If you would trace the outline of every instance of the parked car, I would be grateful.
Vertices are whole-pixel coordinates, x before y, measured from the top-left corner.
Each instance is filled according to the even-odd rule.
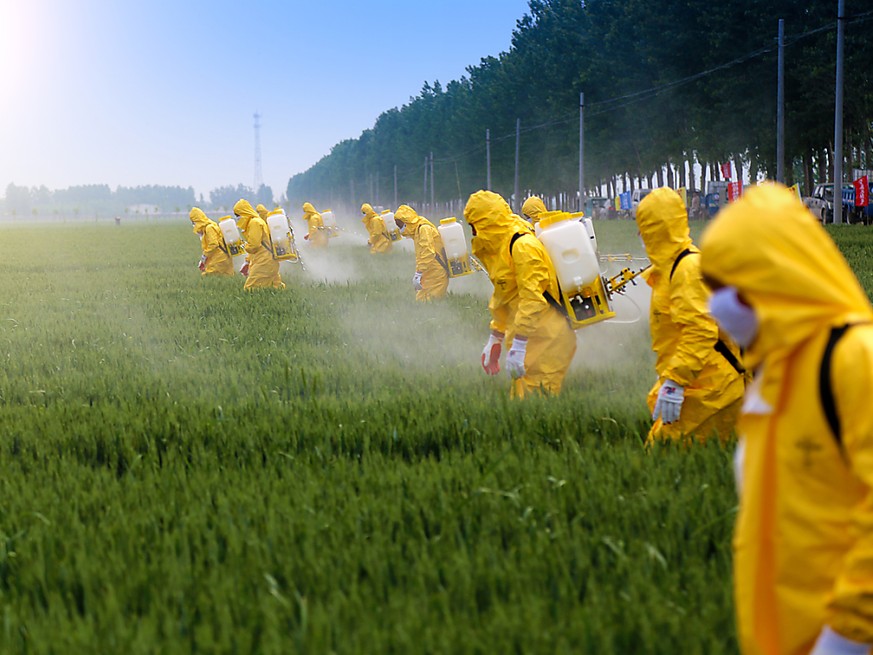
[[[834,184],[819,184],[814,187],[812,195],[803,199],[804,203],[817,218],[824,224],[834,223]],[[849,214],[847,206],[841,203],[843,211],[843,218],[844,222],[848,222]],[[853,190],[852,185],[843,185],[843,191]]]
[[[585,215],[596,219],[607,218],[607,210],[609,206],[609,198],[595,196],[586,198],[584,208]]]

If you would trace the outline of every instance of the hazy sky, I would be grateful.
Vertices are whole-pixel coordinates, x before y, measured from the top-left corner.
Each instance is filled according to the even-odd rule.
[[[261,113],[261,154],[263,177],[277,198],[284,194],[289,176],[307,169],[342,139],[358,137],[385,110],[406,103],[428,81],[447,82],[465,75],[465,68],[509,48],[515,22],[527,12],[527,0],[245,0],[0,0],[0,196],[9,184],[65,188],[72,185],[106,183],[112,187],[154,184],[188,186],[205,195],[217,186],[254,183],[254,111]]]

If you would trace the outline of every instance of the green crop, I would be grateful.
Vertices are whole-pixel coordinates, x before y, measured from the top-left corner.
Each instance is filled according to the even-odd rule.
[[[116,226],[3,228],[6,250],[0,309],[0,652],[7,653],[450,653],[735,653],[729,542],[736,505],[730,470],[730,450],[713,443],[689,449],[641,446],[649,423],[644,398],[654,379],[642,287],[632,292],[642,309],[622,305],[623,318],[641,322],[597,326],[581,331],[579,352],[560,398],[509,402],[507,378],[484,376],[477,361],[487,334],[487,283],[483,277],[454,281],[445,303],[417,306],[411,289],[412,255],[407,249],[376,258],[350,233],[336,240],[320,259],[306,252],[308,273],[294,265],[282,270],[288,289],[247,294],[237,279],[202,279],[195,267],[200,248],[187,225]],[[640,249],[632,222],[599,223],[600,250]],[[854,263],[870,261],[863,248]]]

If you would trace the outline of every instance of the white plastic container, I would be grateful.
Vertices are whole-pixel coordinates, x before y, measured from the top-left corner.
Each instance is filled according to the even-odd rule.
[[[267,218],[267,224],[271,239],[273,259],[281,261],[284,260],[297,260],[297,254],[292,235],[287,218],[284,212],[280,210],[275,213],[271,213]]]
[[[235,220],[231,216],[219,222],[219,226],[230,255],[235,256],[244,254],[244,248],[240,232]]]
[[[598,258],[591,239],[583,223],[572,219],[569,214],[546,218],[540,222],[541,230],[539,237],[552,261],[563,293],[569,296],[590,285],[599,278],[600,271]]]
[[[455,217],[449,217],[441,220],[437,228],[442,240],[450,277],[458,277],[472,272],[464,229],[457,221]]]
[[[339,236],[337,222],[332,210],[329,209],[319,214],[321,215],[324,227],[327,232],[329,237],[334,237]]]
[[[394,218],[394,213],[389,210],[380,214],[384,224],[386,232],[391,241],[397,241],[401,239],[400,229]]]

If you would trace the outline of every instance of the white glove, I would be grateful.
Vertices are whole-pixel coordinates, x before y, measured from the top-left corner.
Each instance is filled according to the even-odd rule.
[[[660,388],[652,416],[652,420],[656,420],[660,416],[664,424],[669,424],[678,421],[684,399],[684,387],[671,380],[667,379]]]
[[[825,626],[820,634],[810,655],[869,655],[871,651],[870,645],[853,641],[841,636],[830,628]]]
[[[419,291],[423,289],[421,282],[422,276],[422,272],[416,271],[413,277],[413,284],[415,291]]]
[[[506,359],[506,367],[508,372],[513,379],[522,378],[525,374],[525,362],[527,339],[523,337],[515,336]]]

